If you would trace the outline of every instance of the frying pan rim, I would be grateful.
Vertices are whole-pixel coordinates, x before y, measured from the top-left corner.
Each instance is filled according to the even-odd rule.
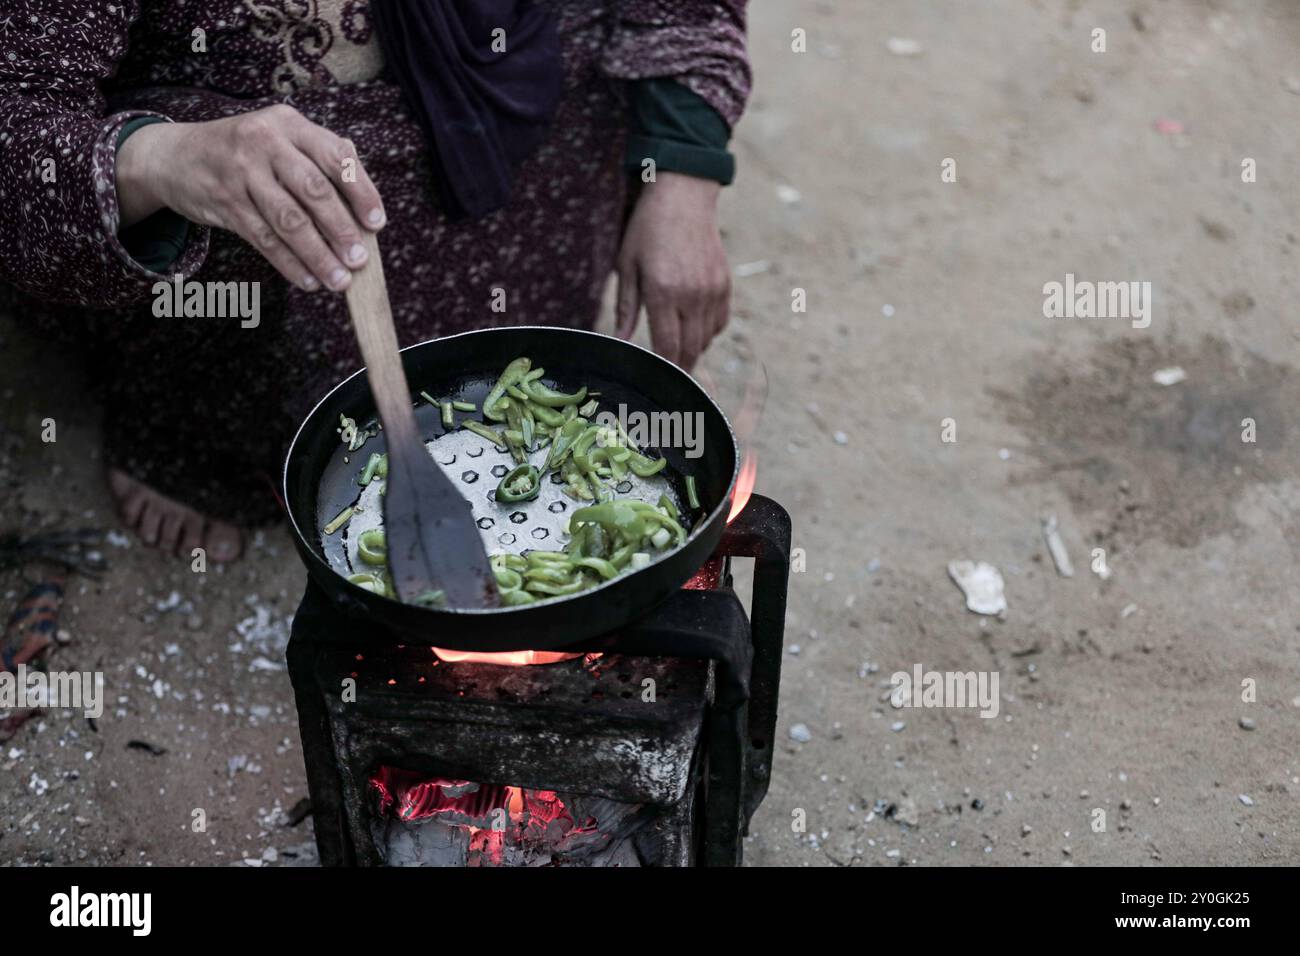
[[[290,502],[289,475],[290,464],[306,427],[335,393],[366,372],[364,365],[334,385],[302,419],[286,452],[281,483],[288,520],[294,533],[316,559],[345,586],[399,607],[411,607],[437,615],[491,616],[527,611],[541,605],[558,604],[581,595],[586,596],[621,582],[652,568],[672,553],[664,553],[644,567],[623,573],[573,595],[553,596],[530,604],[489,608],[419,608],[364,589],[350,581],[330,566],[312,545],[312,539],[303,533]],[[733,468],[727,487],[728,492],[734,490],[741,468],[740,447],[734,427],[726,413],[692,374],[638,343],[590,330],[554,326],[520,325],[475,329],[422,341],[400,349],[398,354],[434,343],[469,336],[497,332],[558,332],[610,339],[649,355],[652,359],[687,377],[705,400],[718,413],[726,427],[733,451]],[[731,506],[732,496],[726,493],[715,508],[706,515],[674,550],[685,548],[710,528],[717,514]]]

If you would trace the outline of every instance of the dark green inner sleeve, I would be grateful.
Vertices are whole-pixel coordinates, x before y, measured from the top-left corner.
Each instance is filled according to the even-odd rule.
[[[170,209],[163,209],[128,227],[119,229],[118,237],[123,246],[136,262],[151,272],[163,273],[180,257],[188,239],[189,223],[184,217]],[[116,147],[119,151],[127,137],[142,127],[154,123],[166,121],[157,117],[141,117],[126,123],[119,134]]]
[[[653,160],[657,169],[714,180],[726,186],[734,180],[735,159],[727,149],[731,132],[724,118],[698,94],[670,77],[633,81],[627,85],[631,124],[624,164],[630,171],[641,172],[647,159]]]

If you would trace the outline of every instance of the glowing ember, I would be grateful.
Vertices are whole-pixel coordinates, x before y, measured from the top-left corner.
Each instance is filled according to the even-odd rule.
[[[724,559],[720,557],[712,557],[683,585],[683,590],[712,590],[718,587],[721,579],[724,566]]]
[[[731,505],[727,521],[729,523],[739,515],[751,497],[756,483],[757,469],[757,454],[751,449],[746,449],[733,493]]]
[[[528,789],[512,786],[474,784],[468,781],[439,778],[423,779],[417,774],[384,766],[370,779],[370,785],[378,796],[379,812],[410,822],[436,817],[446,825],[463,829],[469,836],[469,865],[501,866],[506,848],[528,846],[545,851],[563,846],[565,842],[596,831],[596,820],[584,820],[582,826],[577,826],[567,807],[554,791]]]
[[[447,662],[464,662],[493,664],[505,666],[522,666],[552,664],[570,660],[583,656],[579,653],[545,651],[483,652],[470,652],[438,648],[433,648],[434,654],[441,660]]]

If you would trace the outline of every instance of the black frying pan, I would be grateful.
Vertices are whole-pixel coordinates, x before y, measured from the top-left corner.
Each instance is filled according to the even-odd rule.
[[[668,458],[667,478],[685,503],[684,475],[694,475],[702,509],[682,519],[690,534],[685,544],[648,565],[578,594],[530,605],[495,609],[437,609],[405,605],[351,584],[330,565],[321,536],[322,526],[358,497],[357,477],[368,454],[385,451],[382,432],[350,455],[336,433],[341,413],[364,425],[375,420],[376,410],[362,369],[329,392],[306,418],[289,448],[284,477],[284,493],[295,541],[313,579],[342,609],[393,629],[414,641],[457,650],[497,651],[558,648],[613,631],[645,613],[679,589],[713,553],[723,533],[739,465],[736,438],[725,415],[690,375],[646,349],[610,336],[570,329],[525,326],[500,328],[464,333],[407,347],[401,354],[410,386],[437,398],[469,401],[478,406],[509,361],[523,355],[547,370],[543,382],[567,392],[584,385],[600,393],[601,409],[615,411],[623,403],[630,411],[699,413],[703,416],[702,457],[686,459],[684,448],[642,449]],[[438,408],[421,403],[416,409],[417,422],[426,441],[443,433]],[[558,549],[557,541],[538,546]]]

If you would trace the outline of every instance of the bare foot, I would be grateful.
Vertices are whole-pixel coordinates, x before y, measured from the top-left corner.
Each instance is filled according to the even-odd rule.
[[[148,545],[178,556],[189,557],[194,548],[202,547],[211,559],[218,562],[231,561],[239,555],[242,544],[240,532],[235,526],[206,518],[195,510],[161,494],[122,471],[110,467],[108,474],[110,488],[118,503],[122,520]]]

